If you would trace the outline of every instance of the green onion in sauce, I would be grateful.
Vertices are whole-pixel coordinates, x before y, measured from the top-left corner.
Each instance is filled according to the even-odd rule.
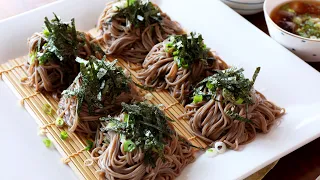
[[[316,1],[290,1],[283,4],[273,10],[270,16],[273,21],[283,29],[287,31],[306,38],[316,39],[320,39],[320,2]]]

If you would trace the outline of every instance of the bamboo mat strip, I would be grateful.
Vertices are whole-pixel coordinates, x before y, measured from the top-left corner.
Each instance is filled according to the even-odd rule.
[[[71,132],[68,139],[64,141],[65,140],[60,139],[60,131],[67,131],[67,128],[62,129],[55,126],[54,123],[57,117],[56,113],[49,115],[44,112],[43,107],[48,104],[52,109],[55,113],[58,109],[58,101],[53,98],[50,94],[44,94],[36,92],[33,88],[21,84],[20,81],[28,75],[23,65],[27,57],[22,57],[10,61],[0,66],[0,74],[8,85],[12,87],[12,90],[16,91],[16,95],[21,99],[21,104],[25,106],[28,111],[36,120],[38,125],[46,130],[46,136],[52,140],[54,145],[64,158],[75,154],[77,154],[68,159],[71,161],[68,163],[73,170],[79,175],[81,179],[99,179],[95,172],[100,169],[96,163],[88,167],[84,165],[84,161],[90,158],[89,151],[82,152],[86,145],[85,146],[86,137]],[[201,147],[206,147],[206,144],[196,137],[193,134],[187,122],[178,118],[183,114],[183,107],[167,92],[163,91],[159,91],[148,92],[144,90],[141,90],[142,95],[149,93],[154,97],[149,101],[153,104],[157,105],[161,104],[165,107],[163,109],[168,117],[174,120],[173,124],[177,132],[181,135],[190,140],[193,145]],[[137,79],[137,73],[129,69],[128,65],[125,61],[118,59],[118,65],[130,71],[133,79],[137,83],[141,84]]]
[[[20,84],[21,78],[26,77],[26,73],[22,65],[26,60],[23,58],[17,58],[19,59],[12,60],[0,66],[0,70],[3,80],[8,84],[18,97],[18,98],[23,99],[23,103],[26,108],[31,115],[36,119],[39,126],[44,126],[54,122],[56,117],[55,113],[48,115],[44,112],[42,108],[45,104],[49,104],[56,113],[57,109],[57,101],[50,96],[39,93],[37,93],[31,88]],[[69,138],[65,141],[60,138],[60,132],[63,130],[67,131],[67,128],[63,129],[58,128],[54,125],[49,125],[51,126],[46,127],[46,136],[51,139],[53,143],[62,156],[66,157],[81,150],[86,147],[85,143],[86,137],[80,136],[74,133],[69,133]],[[86,151],[81,153],[77,156],[70,158],[70,162],[68,163],[71,167],[81,179],[99,179],[95,171],[100,169],[96,163],[92,166],[88,167],[84,165],[84,160],[90,158],[90,154]]]
[[[204,148],[208,145],[205,143],[197,137],[195,137],[187,121],[184,120],[180,118],[179,117],[183,114],[184,110],[183,106],[174,98],[166,91],[153,91],[149,93],[151,93],[157,101],[157,104],[162,104],[165,106],[164,110],[167,115],[174,120],[177,125],[180,127],[176,130],[186,138],[190,140],[193,145]],[[123,60],[118,58],[118,65],[130,71],[132,79],[137,83],[141,84],[137,78],[137,73],[129,68],[128,64]],[[111,58],[109,59],[113,60],[116,58]]]
[[[43,96],[42,102],[40,99],[36,99],[37,103],[41,105],[41,109],[37,109],[44,114],[42,108],[45,104],[49,104],[52,107],[54,111],[57,111],[58,105],[57,107],[58,102],[51,97],[53,96],[49,96],[45,97]],[[79,151],[76,149],[83,149],[84,146],[85,148],[85,143],[86,138],[84,136],[82,141],[79,141],[79,137],[75,134],[74,133],[70,133],[70,138],[66,140],[68,141],[71,139],[77,139],[76,143],[75,143],[72,141],[70,142],[73,147],[74,147],[75,151]],[[89,153],[85,153],[80,155],[83,161],[84,160],[90,158],[90,157]],[[55,121],[56,117],[56,115],[57,114],[53,113],[54,116],[50,116],[47,118],[50,118],[50,122],[47,122],[47,124],[49,124]],[[55,127],[54,129],[59,136],[61,136],[60,135],[61,129]],[[97,165],[94,167],[89,167],[91,170],[91,168],[95,168],[95,170],[97,170],[99,169]],[[17,63],[22,63],[25,61],[17,60]],[[67,131],[67,127],[63,130]],[[60,131],[56,131],[59,129]],[[26,76],[26,74],[23,75]],[[30,90],[33,91],[33,89]],[[71,152],[74,153],[74,151]],[[64,140],[63,142],[65,142]]]
[[[0,77],[2,76],[4,80],[8,85],[21,100],[21,103],[34,118],[39,126],[44,128],[46,132],[46,136],[50,139],[63,157],[68,157],[70,156],[68,164],[81,179],[98,179],[98,176],[95,172],[100,169],[96,163],[88,167],[84,165],[84,161],[90,158],[90,155],[88,151],[82,151],[86,146],[87,137],[76,133],[69,133],[69,138],[66,140],[61,140],[60,135],[61,131],[67,131],[67,127],[62,129],[55,126],[54,123],[57,117],[56,113],[58,109],[58,101],[53,98],[50,94],[46,93],[44,94],[36,92],[33,88],[21,84],[21,79],[26,78],[27,74],[26,70],[23,66],[27,59],[27,55],[10,61],[4,64],[0,65]],[[149,92],[145,90],[141,90],[141,95],[145,95],[149,93],[153,96],[149,101],[149,102],[156,105],[162,104],[165,114],[174,121],[173,124],[177,132],[181,135],[190,140],[191,143],[196,146],[204,148],[208,146],[203,141],[196,137],[194,135],[187,121],[179,118],[183,113],[184,109],[182,105],[166,91],[155,91]],[[141,84],[137,78],[137,72],[130,69],[128,64],[123,59],[118,59],[117,65],[121,66],[123,68],[128,70],[131,74],[132,79],[137,83]],[[44,112],[43,108],[46,104],[50,105],[53,111],[52,115],[49,115]],[[90,33],[94,35],[96,31],[91,29]],[[108,57],[111,61],[116,58]]]
[[[190,127],[187,121],[183,120],[184,119],[179,118],[184,112],[184,107],[174,98],[166,91],[152,91],[154,92],[150,92],[153,96],[154,97],[150,102],[156,105],[161,104],[165,106],[164,110],[167,116],[173,120],[175,120],[173,124],[177,132],[181,135],[188,139],[193,145],[204,148],[208,145],[202,141],[202,140],[195,136]],[[131,74],[132,79],[136,82],[136,83],[141,84],[137,78],[137,72],[133,71],[125,61],[120,58],[108,57],[108,60],[111,61],[118,59],[117,65],[118,65],[123,68],[128,70]],[[94,28],[88,31],[94,37],[98,36],[98,31]],[[145,94],[149,92],[143,91],[141,92]]]

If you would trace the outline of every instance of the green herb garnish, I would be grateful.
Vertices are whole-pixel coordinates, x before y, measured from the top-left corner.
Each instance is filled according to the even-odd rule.
[[[50,22],[46,16],[45,19],[45,27],[43,33],[46,38],[47,43],[41,47],[38,44],[38,50],[37,57],[40,64],[44,64],[49,60],[56,57],[61,61],[70,60],[74,60],[77,55],[77,46],[79,41],[77,39],[77,31],[76,31],[74,19],[71,20],[71,24],[61,22],[55,13],[54,18]],[[39,53],[42,47],[43,53]]]
[[[61,117],[57,117],[59,118],[56,118],[55,125],[59,127],[63,127],[64,125],[64,121]]]
[[[94,144],[91,140],[86,140],[87,146],[86,145],[85,150],[89,151],[90,150],[93,148]]]
[[[132,152],[136,147],[136,145],[130,140],[125,140],[123,143],[124,147],[124,151],[127,152]]]
[[[195,90],[194,95],[194,103],[200,102],[200,97],[207,99],[216,98],[218,92],[222,93],[224,100],[223,102],[226,103],[230,102],[236,105],[246,105],[246,108],[248,108],[248,105],[254,103],[252,97],[252,89],[259,72],[260,72],[260,67],[258,67],[255,72],[251,80],[245,78],[243,73],[243,69],[230,68],[225,70],[217,71],[216,74],[206,78],[198,84]],[[225,112],[230,118],[246,122],[250,122],[250,120],[241,116],[233,110],[229,110]]]
[[[201,95],[195,95],[193,98],[193,103],[195,103],[195,104],[199,102],[202,102],[203,98],[203,96]]]
[[[37,51],[33,51],[35,52],[31,52],[29,55],[29,64],[33,64],[37,56]]]
[[[190,68],[194,61],[203,61],[205,64],[209,58],[213,59],[213,57],[208,57],[209,50],[206,46],[203,41],[202,35],[191,32],[190,35],[185,34],[183,35],[174,35],[169,38],[169,42],[166,43],[165,51],[169,53],[174,59],[178,66],[186,69]]]
[[[62,140],[66,140],[68,137],[68,133],[65,131],[61,131],[60,136],[60,137]]]
[[[91,56],[88,61],[77,57],[76,61],[80,63],[80,68],[81,74],[76,78],[81,78],[82,83],[80,87],[72,90],[67,89],[61,94],[68,96],[77,96],[78,100],[78,113],[81,111],[82,103],[85,102],[88,104],[89,110],[89,114],[94,114],[94,108],[103,108],[104,106],[103,101],[107,99],[110,103],[114,103],[115,99],[123,92],[128,92],[129,90],[128,83],[131,81],[130,78],[126,77],[122,69],[123,68],[118,67],[115,65],[117,61],[110,62],[105,60],[105,56],[102,60],[100,60],[93,56]]]
[[[52,115],[54,111],[51,106],[52,105],[46,104],[44,104],[42,108],[42,110],[43,110],[45,114],[50,115]]]
[[[152,3],[148,1],[146,3],[140,0],[127,0],[126,2],[122,1],[119,2],[123,3],[127,3],[122,7],[118,7],[118,13],[117,13],[110,19],[110,23],[114,18],[126,18],[130,23],[136,27],[145,26],[147,26],[158,22],[162,20],[159,9],[155,7]]]
[[[43,138],[43,142],[47,148],[51,147],[51,143],[52,144],[50,139],[46,138],[44,140]]]
[[[157,106],[151,105],[145,103],[141,103],[130,105],[122,103],[123,109],[123,113],[125,113],[124,118],[121,120],[109,117],[107,118],[101,118],[101,120],[105,121],[113,124],[101,130],[104,131],[114,131],[120,134],[125,147],[125,151],[131,152],[137,148],[141,148],[144,152],[145,156],[144,160],[146,164],[150,164],[155,166],[155,161],[159,158],[163,158],[163,152],[166,142],[165,140],[170,138],[172,131],[169,127],[167,121],[169,120],[164,114]]]

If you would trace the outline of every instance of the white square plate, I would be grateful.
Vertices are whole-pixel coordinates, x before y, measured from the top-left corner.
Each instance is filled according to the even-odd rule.
[[[293,54],[278,44],[239,15],[219,1],[215,0],[176,0],[172,1],[166,0],[156,0],[157,4],[173,19],[179,22],[187,30],[202,33],[206,44],[214,50],[229,64],[244,68],[246,75],[251,76],[257,66],[263,67],[254,87],[261,92],[270,100],[287,109],[287,114],[281,119],[281,123],[273,128],[267,135],[259,135],[255,141],[245,146],[240,152],[231,151],[219,156],[212,158],[201,156],[184,170],[179,179],[242,179],[320,136],[320,98],[319,94],[320,86],[320,77],[319,73]],[[1,120],[0,133],[1,137],[6,137],[2,144],[8,144],[13,148],[1,149],[4,153],[10,154],[10,158],[5,156],[3,161],[17,162],[10,165],[1,162],[1,169],[8,172],[5,179],[17,177],[41,179],[39,171],[47,172],[56,175],[46,176],[46,179],[67,179],[74,178],[67,169],[58,163],[54,163],[52,152],[46,153],[40,139],[36,135],[35,128],[29,124],[34,120],[23,111],[15,106],[17,100],[1,81],[0,86],[0,102]],[[9,59],[27,54],[26,38],[36,31],[40,31],[44,16],[52,17],[51,12],[55,12],[65,20],[75,17],[78,29],[87,30],[93,28],[99,15],[102,11],[106,1],[102,0],[63,0],[0,22],[0,62],[3,63]],[[33,132],[26,128],[14,128],[18,126],[24,127],[24,123],[30,126]],[[32,166],[33,172],[28,166],[33,159],[37,159]],[[12,133],[8,134],[8,130],[3,132],[4,126],[8,129],[12,127]],[[20,175],[14,172],[18,169]]]

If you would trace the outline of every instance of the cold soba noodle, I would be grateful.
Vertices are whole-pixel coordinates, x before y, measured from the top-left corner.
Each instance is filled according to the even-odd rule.
[[[98,28],[101,32],[101,36],[96,39],[106,48],[107,54],[119,56],[123,57],[125,61],[136,63],[141,63],[154,45],[166,39],[169,35],[176,34],[180,34],[183,32],[180,26],[177,22],[173,21],[164,13],[160,10],[158,6],[150,2],[144,2],[140,0],[129,1],[124,0],[120,1],[115,1],[108,4],[101,15],[98,22]]]
[[[43,32],[35,33],[32,37],[28,39],[29,53],[28,60],[26,63],[28,77],[22,80],[22,83],[34,87],[36,91],[44,91],[53,93],[54,97],[58,99],[57,95],[71,84],[79,71],[79,65],[75,60],[77,56],[84,58],[86,58],[93,55],[101,59],[103,52],[96,44],[92,43],[92,37],[86,33],[76,31],[74,20],[72,19],[70,24],[64,23],[55,15],[54,19],[50,21],[45,17],[45,27]]]
[[[141,100],[134,84],[128,76],[124,74],[123,70],[115,65],[116,61],[111,63],[104,60],[106,59],[99,60],[92,56],[89,61],[79,58],[76,59],[81,65],[81,71],[74,81],[67,90],[63,91],[59,104],[58,114],[60,118],[62,118],[69,127],[69,131],[73,132],[76,131],[84,133],[96,133],[98,125],[100,124],[99,119],[101,116],[110,115],[114,115],[121,112],[121,103],[124,102],[128,103]]]
[[[128,179],[132,180],[149,179],[175,179],[189,163],[194,161],[193,151],[187,140],[180,136],[175,132],[173,127],[159,108],[153,105],[140,103],[131,105],[123,104],[123,114],[118,118],[103,118],[104,122],[102,124],[101,131],[96,140],[96,147],[91,154],[93,160],[97,162],[100,168],[100,179]]]
[[[199,84],[194,93],[193,103],[186,105],[186,112],[184,116],[189,119],[189,123],[196,136],[208,143],[212,143],[216,141],[220,141],[226,143],[229,148],[236,150],[242,145],[250,142],[254,140],[256,136],[256,133],[268,133],[273,125],[277,122],[278,118],[282,116],[285,112],[285,110],[268,101],[262,94],[253,89],[253,85],[260,69],[259,67],[253,76],[253,80],[246,79],[242,73],[243,69],[238,69],[233,68],[217,72],[216,74],[205,79]]]
[[[207,48],[203,41],[202,35],[192,33],[189,35],[178,35],[172,36],[165,41],[154,46],[149,53],[142,65],[143,69],[138,74],[138,79],[142,81],[145,86],[160,89],[168,89],[172,96],[176,98],[180,103],[185,104],[188,102],[190,94],[196,84],[204,78],[213,74],[215,70],[220,70],[228,68],[227,64]]]

